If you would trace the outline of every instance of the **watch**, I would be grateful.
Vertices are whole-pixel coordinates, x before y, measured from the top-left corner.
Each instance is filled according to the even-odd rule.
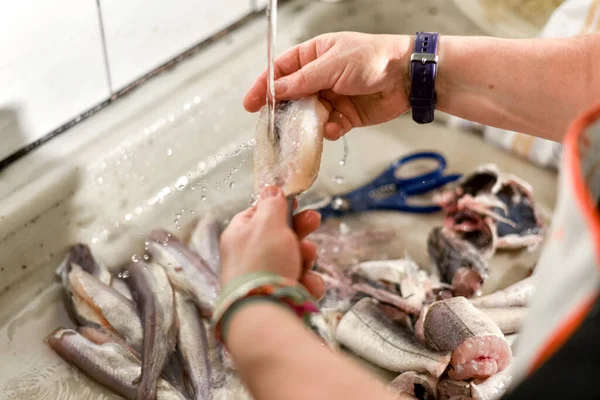
[[[439,33],[417,32],[415,37],[414,50],[410,60],[409,74],[411,85],[409,100],[412,110],[412,117],[414,121],[420,124],[431,123],[434,118],[434,112],[436,107],[437,97],[435,90],[435,80],[437,75],[438,57],[437,53]]]

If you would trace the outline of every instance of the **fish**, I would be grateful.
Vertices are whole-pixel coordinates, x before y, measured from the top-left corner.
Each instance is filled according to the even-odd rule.
[[[163,371],[162,376],[174,387],[181,393],[185,395],[183,396],[189,397],[188,385],[185,378],[185,372],[183,364],[183,357],[178,348],[176,347],[175,351],[171,355]]]
[[[119,277],[114,277],[114,275],[110,285],[110,286],[121,294],[128,299],[132,301],[133,301],[133,297],[129,288],[125,280]]]
[[[296,100],[284,101],[277,101],[275,107],[274,135],[268,132],[269,125],[267,107],[263,107],[260,114],[254,137],[255,141],[253,152],[253,160],[254,164],[253,179],[254,194],[258,195],[265,185],[276,185],[280,187],[286,197],[298,195],[310,188],[316,179],[320,168],[325,126],[329,116],[328,110],[319,100],[317,94]]]
[[[423,330],[426,343],[429,348],[442,352],[452,352],[448,376],[455,380],[463,380],[471,378],[486,378],[503,370],[509,365],[512,359],[512,354],[510,346],[499,328],[490,317],[472,305],[465,297],[460,296],[432,303],[428,308],[423,320]]]
[[[153,261],[159,264],[164,268],[173,287],[189,294],[194,298],[201,310],[203,317],[210,318],[212,314],[220,287],[218,278],[214,271],[196,254],[184,245],[181,241],[165,230],[155,230],[150,233],[147,245],[147,250]]]
[[[106,265],[105,265],[94,256],[89,246],[79,243],[70,247],[67,255],[56,271],[56,275],[62,280],[70,270],[70,266],[73,264],[79,265],[82,269],[104,283],[110,285],[112,280],[112,276]]]
[[[470,383],[471,389],[471,396],[472,400],[499,400],[505,394],[512,383],[513,377],[513,369],[510,365],[508,368],[484,380],[475,380]]]
[[[488,264],[481,254],[470,242],[460,239],[455,232],[445,227],[435,227],[429,234],[427,240],[427,250],[430,258],[440,275],[443,282],[451,284],[455,295],[469,297],[477,295],[481,292],[483,283],[488,275]]]
[[[178,328],[176,318],[173,291],[165,270],[156,263],[139,260],[135,262],[131,262],[128,266],[129,273],[128,284],[136,300],[143,324],[143,343],[142,372],[139,378],[140,383],[137,395],[137,400],[155,400],[157,391],[157,382],[175,349]]]
[[[418,343],[412,333],[390,319],[380,310],[371,298],[363,298],[350,309],[342,318],[336,330],[336,339],[344,346],[356,354],[376,365],[387,370],[397,372],[411,371],[428,373],[437,378],[445,372],[450,360],[450,353],[433,351]]]
[[[73,329],[60,328],[47,336],[45,340],[51,349],[63,359],[83,372],[97,382],[109,388],[118,394],[129,400],[139,399],[136,386],[133,382],[140,373],[141,365],[139,358],[124,345],[114,342],[108,341],[101,344],[94,343]],[[156,384],[156,399],[161,400],[185,400],[186,398],[164,379],[158,378]]]
[[[437,398],[437,379],[430,375],[411,371],[403,373],[388,384],[388,388],[392,390],[393,393],[397,395],[403,393],[413,396],[417,399],[422,400],[432,400]]]
[[[212,372],[208,352],[208,340],[206,328],[197,308],[195,301],[186,294],[179,291],[175,291],[175,303],[179,327],[177,342],[177,347],[181,355],[184,367],[187,372],[193,391],[194,399],[199,400],[207,400],[212,398],[211,385]]]
[[[137,311],[136,305],[112,288],[84,270],[76,264],[71,264],[71,270],[67,276],[69,289],[74,295],[77,310],[89,310],[88,315],[92,312],[101,319],[93,322],[81,320],[82,324],[97,327],[102,327],[110,332],[119,334],[123,337],[126,343],[137,351],[141,351],[143,344],[143,330],[141,321]]]
[[[528,313],[528,307],[510,307],[508,308],[478,308],[491,318],[505,335],[518,332]]]
[[[421,305],[416,305],[407,299],[402,298],[400,295],[389,291],[376,285],[372,282],[362,282],[351,285],[353,289],[377,300],[385,304],[391,305],[406,313],[419,316],[421,309]]]
[[[223,228],[222,224],[210,213],[206,213],[198,221],[190,237],[188,245],[194,252],[198,254],[201,258],[210,268],[218,277],[220,270],[220,246],[219,242],[221,233]]]
[[[484,296],[470,299],[471,304],[477,307],[484,308],[497,308],[520,307],[527,307],[535,291],[534,280],[532,275],[505,288]]]
[[[471,387],[469,382],[465,381],[459,381],[447,378],[440,380],[437,386],[438,392],[438,400],[445,400],[463,398],[470,399],[471,393]]]

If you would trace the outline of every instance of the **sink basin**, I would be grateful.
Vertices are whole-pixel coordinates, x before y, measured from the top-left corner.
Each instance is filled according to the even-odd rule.
[[[450,35],[481,35],[485,33],[461,12],[451,0],[405,0],[401,1],[379,0],[344,0],[336,3],[309,1],[296,6],[292,33],[296,42],[301,42],[324,33],[344,31],[354,31],[375,34],[413,34],[417,31],[435,31]],[[282,25],[279,30],[285,29]]]

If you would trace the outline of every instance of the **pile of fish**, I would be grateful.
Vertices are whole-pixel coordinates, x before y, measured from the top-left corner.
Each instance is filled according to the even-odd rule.
[[[531,186],[519,177],[501,172],[493,163],[480,166],[471,174],[464,177],[456,186],[435,195],[433,200],[442,207],[445,217],[444,225],[434,228],[429,235],[427,245],[429,254],[443,281],[452,285],[454,294],[469,297],[478,295],[489,272],[488,262],[498,250],[505,249],[536,248],[543,240],[544,226],[537,206],[534,201]]]
[[[183,242],[165,230],[156,230],[150,233],[146,243],[146,252],[143,257],[136,258],[118,270],[111,271],[92,254],[88,246],[81,244],[72,246],[66,258],[56,271],[64,287],[66,307],[77,329],[60,328],[46,337],[46,342],[58,355],[93,379],[128,399],[183,399],[248,398],[244,387],[236,376],[234,367],[225,350],[209,331],[209,321],[219,289],[219,237],[223,226],[211,214],[201,217]]]

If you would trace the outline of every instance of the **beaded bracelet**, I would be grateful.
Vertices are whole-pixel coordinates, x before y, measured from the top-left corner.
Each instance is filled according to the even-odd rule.
[[[213,326],[217,340],[224,344],[226,331],[230,317],[246,303],[260,300],[269,301],[286,307],[291,310],[309,326],[309,315],[319,312],[316,302],[304,287],[294,280],[288,279],[273,273],[261,272],[246,274],[236,278],[229,282],[219,295],[213,314]]]

